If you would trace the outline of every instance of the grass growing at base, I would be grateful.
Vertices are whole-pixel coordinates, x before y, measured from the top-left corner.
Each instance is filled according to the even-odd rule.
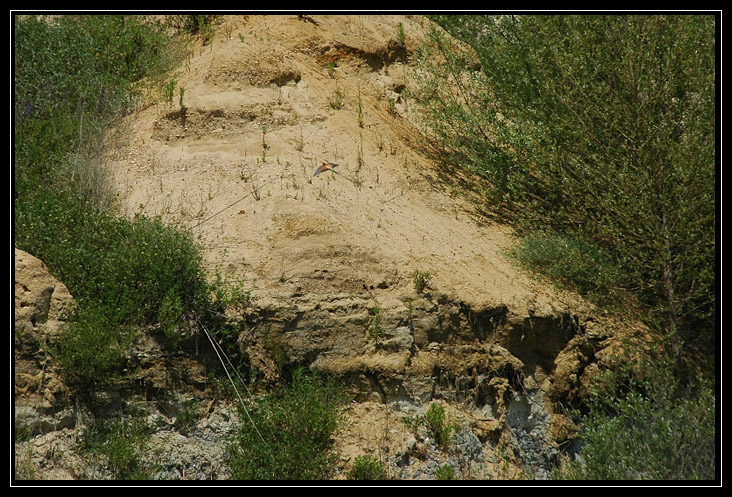
[[[332,435],[341,421],[340,407],[347,401],[337,383],[314,373],[309,374],[303,369],[297,369],[293,372],[291,385],[264,397],[242,414],[241,426],[235,442],[229,445],[227,451],[231,477],[238,480],[318,480],[327,479],[331,476],[337,456],[332,449]]]
[[[108,470],[114,480],[146,480],[152,478],[154,471],[153,467],[144,461],[143,455],[147,449],[148,439],[151,429],[143,419],[134,418],[130,420],[114,419],[105,424],[96,426],[84,434],[81,442],[81,446],[84,452],[91,457],[91,467],[98,465]]]
[[[349,480],[381,480],[385,479],[385,466],[376,456],[365,454],[367,455],[362,455],[356,456],[352,469],[348,472],[347,476]]]

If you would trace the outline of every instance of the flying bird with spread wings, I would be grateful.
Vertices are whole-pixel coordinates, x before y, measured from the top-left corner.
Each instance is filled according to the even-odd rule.
[[[333,168],[337,167],[340,164],[328,162],[324,162],[322,165],[317,168],[313,176],[316,176],[323,172],[330,171],[334,172],[332,173],[341,174]]]

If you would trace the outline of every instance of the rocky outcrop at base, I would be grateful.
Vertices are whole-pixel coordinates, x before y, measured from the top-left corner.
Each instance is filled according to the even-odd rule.
[[[250,310],[248,329],[241,333],[239,344],[260,378],[277,378],[280,370],[302,365],[343,378],[358,403],[391,409],[392,423],[424,414],[433,401],[449,405],[458,428],[452,452],[463,453],[458,464],[473,477],[490,477],[494,462],[503,458],[532,478],[549,478],[558,452],[570,444],[574,433],[571,421],[564,416],[564,408],[575,407],[590,390],[595,373],[611,365],[612,351],[631,337],[642,338],[642,330],[623,329],[611,320],[570,313],[517,315],[505,305],[477,308],[448,295],[433,293],[413,293],[374,289],[364,286],[362,291],[331,295],[324,298],[311,294],[286,294],[257,301],[256,307]],[[360,447],[361,452],[381,452],[393,464],[393,475],[426,475],[424,466],[429,459],[416,456],[427,449],[429,434],[413,433],[396,437],[392,448],[385,441],[391,437],[387,432],[373,447]]]
[[[347,420],[335,439],[342,460],[336,476],[343,479],[358,454],[373,454],[385,461],[390,479],[432,479],[441,466],[453,466],[459,478],[549,478],[557,453],[571,442],[573,425],[560,408],[576,404],[589,390],[595,372],[611,365],[612,349],[641,333],[620,332],[611,323],[569,314],[517,316],[504,305],[477,309],[443,294],[424,293],[402,298],[369,289],[325,297],[307,294],[263,298],[250,308],[238,344],[260,386],[280,381],[282,373],[299,365],[341,377],[355,402],[346,408]],[[15,404],[16,466],[45,479],[112,478],[77,447],[82,433],[93,424],[95,415],[79,404],[56,372],[49,347],[75,303],[65,287],[49,275],[42,261],[16,249]],[[207,378],[205,354],[169,356],[150,335],[142,334],[133,355],[139,362],[128,383],[92,393],[97,416],[115,412],[143,418],[152,432],[145,451],[161,479],[189,479],[228,478],[224,449],[241,421],[231,399],[223,399]],[[417,422],[434,402],[444,407],[455,430],[449,446],[439,445],[425,425]],[[183,370],[177,382],[170,380],[173,372]]]

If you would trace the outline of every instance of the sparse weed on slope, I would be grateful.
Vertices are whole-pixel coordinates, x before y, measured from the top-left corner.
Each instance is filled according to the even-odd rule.
[[[428,286],[429,282],[431,279],[431,273],[427,271],[423,271],[415,269],[412,275],[413,284],[416,292],[421,294]]]
[[[457,428],[455,425],[448,423],[445,414],[445,407],[437,403],[432,403],[426,412],[424,417],[426,425],[438,446],[445,448],[449,445]]]

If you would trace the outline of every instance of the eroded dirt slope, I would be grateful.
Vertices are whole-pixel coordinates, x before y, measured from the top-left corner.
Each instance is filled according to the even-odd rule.
[[[264,380],[277,381],[278,366],[264,342],[278,341],[287,361],[349,377],[362,403],[352,406],[347,430],[337,438],[345,472],[358,454],[373,453],[388,463],[390,478],[434,478],[438,458],[428,435],[417,436],[399,419],[423,413],[432,400],[463,407],[452,411],[464,437],[453,460],[462,477],[512,477],[521,472],[515,468],[502,476],[490,469],[496,444],[513,448],[512,461],[542,469],[549,464],[546,448],[554,443],[548,405],[554,384],[561,384],[560,401],[582,382],[577,378],[593,354],[570,353],[562,381],[553,381],[554,360],[571,339],[586,330],[575,316],[588,313],[586,303],[532,279],[509,262],[504,254],[514,241],[510,228],[474,215],[474,208],[441,168],[424,154],[416,120],[419,113],[404,91],[415,86],[408,58],[427,30],[427,19],[409,16],[228,16],[208,45],[195,45],[183,67],[170,77],[177,85],[172,102],[156,97],[128,119],[129,140],[117,147],[111,162],[127,215],[141,211],[191,228],[204,246],[208,269],[249,278],[257,304],[250,328],[239,337],[239,345]],[[412,276],[416,269],[431,274],[426,293],[416,293]],[[379,339],[368,336],[375,308],[380,312]],[[337,173],[313,174],[323,162],[338,163]]]
[[[113,165],[128,214],[141,211],[193,228],[205,247],[208,264],[231,273],[246,274],[260,297],[295,286],[302,292],[346,292],[372,287],[400,293],[410,291],[414,269],[431,272],[431,287],[478,305],[503,303],[520,314],[527,308],[561,307],[568,300],[528,278],[507,262],[503,252],[512,241],[509,228],[473,218],[470,206],[439,176],[437,167],[420,153],[416,130],[408,121],[411,103],[404,98],[404,89],[413,86],[412,71],[403,62],[425,30],[425,18],[400,16],[313,16],[305,19],[294,16],[229,16],[209,45],[195,47],[183,67],[172,78],[178,83],[172,105],[161,98],[130,118],[130,140],[117,150]],[[339,163],[338,173],[312,174],[325,161]],[[404,30],[406,48],[402,50],[396,40],[399,22]],[[180,108],[178,87],[184,87],[184,113]]]

